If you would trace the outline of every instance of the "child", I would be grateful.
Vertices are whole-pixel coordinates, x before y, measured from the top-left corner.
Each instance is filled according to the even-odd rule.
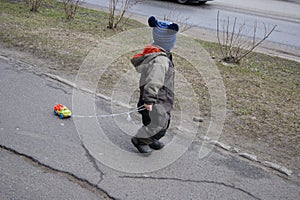
[[[137,71],[141,74],[140,81],[140,96],[138,104],[138,107],[144,106],[145,109],[141,111],[143,126],[138,131],[136,135],[130,140],[140,153],[150,153],[153,149],[158,150],[163,148],[164,146],[163,142],[159,141],[165,134],[170,124],[170,114],[174,100],[174,67],[170,50],[174,47],[179,26],[175,23],[164,21],[159,21],[152,16],[148,20],[148,24],[152,29],[153,41],[152,45],[147,45],[141,54],[134,55],[131,61]]]

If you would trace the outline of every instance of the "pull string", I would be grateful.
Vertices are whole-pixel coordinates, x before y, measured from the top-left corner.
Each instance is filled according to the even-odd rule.
[[[143,105],[133,110],[126,112],[117,113],[109,114],[98,115],[90,116],[76,115],[72,115],[72,117],[85,118],[83,117],[87,118],[91,118],[95,117],[100,118],[109,117],[113,117],[122,115],[126,115],[126,114],[128,115],[127,120],[129,121],[131,120],[130,113],[132,113],[144,110],[146,109]]]

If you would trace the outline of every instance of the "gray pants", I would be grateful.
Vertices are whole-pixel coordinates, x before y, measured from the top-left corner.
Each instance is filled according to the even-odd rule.
[[[144,110],[140,112],[142,114],[142,118],[143,126],[138,130],[136,135],[135,136],[141,144],[149,144],[153,143],[153,141],[161,139],[164,135],[165,135],[170,123],[170,115],[164,108],[161,104],[154,104],[153,107],[152,111],[150,111]]]

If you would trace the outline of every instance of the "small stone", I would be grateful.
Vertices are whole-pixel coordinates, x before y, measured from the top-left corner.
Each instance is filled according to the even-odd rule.
[[[239,153],[240,151],[241,150],[235,147],[231,147],[230,152],[235,153]]]
[[[128,114],[126,120],[128,121],[132,121],[132,119],[130,115],[131,114]]]
[[[194,116],[193,121],[198,122],[203,122],[204,120],[204,119],[199,117],[195,117]]]
[[[250,160],[253,161],[257,161],[257,156],[251,154],[245,153],[239,153],[240,156]]]
[[[64,126],[64,124],[62,123],[59,125]]]
[[[205,137],[204,135],[203,140],[208,141],[210,140],[210,138],[206,136]]]
[[[199,136],[199,139],[205,141],[210,141],[210,138],[206,136]]]

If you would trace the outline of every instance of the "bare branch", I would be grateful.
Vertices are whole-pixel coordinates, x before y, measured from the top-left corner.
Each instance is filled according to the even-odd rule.
[[[217,17],[217,38],[221,53],[223,57],[225,57],[222,46],[224,46],[221,44],[220,37],[220,28],[219,30],[220,24],[219,12],[218,10]]]
[[[256,37],[257,25],[257,21],[255,21],[254,24],[253,39],[252,44],[254,46],[256,41]]]
[[[30,7],[31,5],[31,7],[30,11],[34,12],[38,12],[37,11],[41,4],[43,0],[29,0],[27,1],[29,5]]]
[[[217,16],[217,37],[219,46],[224,60],[228,62],[233,62],[237,63],[255,49],[259,45],[265,40],[266,40],[276,27],[276,24],[268,33],[265,23],[264,26],[265,32],[264,36],[261,40],[257,40],[257,34],[258,26],[257,21],[254,22],[253,29],[253,34],[251,39],[243,36],[244,34],[245,22],[239,26],[238,30],[236,33],[237,23],[237,18],[235,17],[232,24],[232,28],[230,31],[230,27],[231,22],[229,16],[225,19],[221,21],[219,10]]]
[[[240,58],[236,61],[238,62],[243,58],[249,54],[251,52],[265,40],[266,40],[275,29],[277,26],[278,25],[274,25],[270,32],[269,33],[265,35],[262,39],[253,46],[252,47],[251,49],[246,52],[246,53],[239,57]]]
[[[122,0],[121,3],[121,5],[119,0],[109,0],[109,9],[110,13],[109,18],[108,28],[112,29],[117,28],[117,27],[124,17],[128,9],[132,6],[145,0]],[[117,6],[120,5],[120,7],[120,8],[117,12]],[[127,22],[128,20],[128,19],[124,21]]]
[[[176,10],[180,7],[178,6],[176,7],[174,7],[170,10],[169,11],[167,15],[164,15],[164,20],[166,21],[170,21],[178,23],[181,28],[180,27],[180,32],[184,32],[192,28],[192,25],[188,23],[190,17],[184,17]]]
[[[75,18],[75,15],[79,6],[79,2],[80,4],[81,0],[63,0],[64,6],[64,8],[66,15],[67,20],[71,20]]]
[[[233,45],[233,40],[235,33],[235,28],[237,19],[235,16],[233,27],[231,34],[231,36],[229,46],[229,55],[232,55],[232,52],[234,48],[233,49],[232,43]]]

